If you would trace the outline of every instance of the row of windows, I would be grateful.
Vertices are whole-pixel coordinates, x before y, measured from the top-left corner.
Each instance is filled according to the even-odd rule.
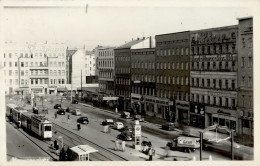
[[[50,70],[49,73],[50,76],[58,76],[56,75],[61,76],[61,75],[64,76],[65,74],[65,70]],[[35,71],[37,71],[36,69]],[[41,74],[41,73],[40,72],[40,74]],[[36,73],[36,75],[37,75],[37,74]]]
[[[166,84],[171,84],[175,85],[173,84],[180,85],[189,85],[189,77],[172,77],[168,76],[170,77],[164,76],[157,76],[157,83]]]
[[[177,69],[177,70],[179,69],[184,70],[188,70],[189,68],[189,62],[177,62],[169,63],[171,62],[165,63],[167,62],[163,63],[159,63],[158,61],[157,65],[157,69]]]
[[[235,71],[236,62],[234,61],[224,61],[226,62],[221,61],[211,62],[213,61],[209,62],[191,62],[191,70],[201,70],[216,71],[227,70],[231,71]]]
[[[49,66],[52,67],[64,67],[65,66],[65,62],[58,62],[54,61],[52,62],[53,61],[49,62]]]
[[[126,85],[130,85],[130,80],[128,79],[121,78],[117,78],[116,80],[116,84]]]
[[[241,103],[238,105],[241,105],[243,107],[253,108],[253,100],[252,96],[248,96],[242,95],[241,98]]]
[[[225,107],[233,108],[236,107],[236,99],[234,98],[227,98],[223,97],[209,96],[205,95],[191,94],[191,100],[192,102],[196,102],[208,104],[216,106]]]
[[[113,73],[111,72],[99,72],[99,77],[102,78],[113,78]]]
[[[125,97],[130,97],[131,93],[130,95],[129,91],[124,90],[120,90],[116,89],[116,95],[127,96]]]
[[[99,56],[113,56],[114,54],[114,52],[112,51],[100,51],[99,54]]]
[[[130,73],[130,68],[116,68],[115,72],[116,70],[116,73]]]
[[[246,38],[245,40],[245,38],[242,38],[242,48],[245,48],[246,46],[246,44],[247,42],[247,46],[248,48],[252,48],[253,46],[253,42],[252,38],[248,38],[247,41],[246,43]]]
[[[135,62],[131,63],[131,65],[132,68],[149,69],[155,69],[155,63],[151,62]]]
[[[9,53],[8,56],[10,58],[14,58],[12,57],[18,58],[18,55],[19,55],[19,57],[24,58],[47,58],[47,54],[45,53],[38,53],[40,54],[36,53],[32,54],[33,53],[20,53],[20,55],[18,53],[13,53],[15,54]],[[65,58],[65,54],[63,53],[56,53],[58,54],[54,53],[48,53],[48,57],[54,57],[58,56],[58,58],[63,58],[61,59]],[[6,56],[4,52],[4,54],[4,59]],[[12,56],[13,55],[15,56]]]
[[[130,61],[130,57],[129,56],[125,57],[127,56],[116,56],[115,59],[115,61]]]
[[[189,48],[187,47],[185,48],[174,48],[162,49],[158,49],[156,52],[158,57],[159,56],[164,56],[179,55],[189,55]]]
[[[175,92],[177,91],[172,91],[164,89],[158,89],[157,92],[157,97],[165,98],[169,98],[168,99],[172,98],[176,100],[190,101],[189,100],[189,93],[179,91]]]
[[[155,89],[153,88],[149,88],[141,87],[133,86],[132,89],[132,93],[141,94],[139,95],[144,95],[155,96]]]
[[[253,66],[253,58],[252,57],[248,57],[247,66],[245,61],[246,59],[247,58],[243,57],[241,59],[241,66],[242,68],[247,67],[252,68]]]
[[[99,60],[98,65],[99,63],[99,67],[113,67],[114,65],[114,64],[113,60]]]
[[[50,79],[50,84],[65,84],[65,79]]]
[[[106,90],[110,90],[113,91],[114,89],[114,84],[110,84],[100,83],[99,84],[100,89]]]
[[[31,79],[31,85],[38,84],[48,84],[48,79]]]
[[[191,49],[191,55],[202,55],[219,54],[231,54],[236,52],[236,44],[220,44],[216,45],[200,46],[192,46]]]
[[[132,74],[131,79],[133,81],[137,81],[137,80],[145,82],[155,82],[155,76],[153,75],[144,75]]]
[[[241,87],[253,87],[253,80],[251,76],[248,77],[246,82],[246,77],[244,76],[242,76],[241,83]],[[247,81],[247,86],[246,84]]]
[[[230,89],[234,90],[236,87],[236,80],[232,79],[234,80],[228,79],[214,79],[198,78],[191,78],[191,86],[196,87],[208,88],[221,89]]]

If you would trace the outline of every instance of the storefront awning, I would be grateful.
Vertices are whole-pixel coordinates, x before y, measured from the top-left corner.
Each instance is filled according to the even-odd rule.
[[[28,91],[30,89],[28,88],[17,88],[13,91]]]
[[[31,87],[32,90],[42,90],[44,88],[42,87]]]
[[[118,100],[118,97],[103,97],[104,102],[105,100],[109,101],[114,100]]]
[[[56,91],[61,92],[65,92],[69,90],[65,87],[60,87],[56,89],[58,90]]]

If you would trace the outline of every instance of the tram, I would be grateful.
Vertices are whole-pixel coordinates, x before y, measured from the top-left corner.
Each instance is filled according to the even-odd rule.
[[[14,104],[9,104],[7,105],[6,116],[10,118],[9,119],[15,123],[18,127],[21,127],[21,114],[25,112],[26,112],[28,111],[23,108],[18,106],[17,106]]]
[[[9,118],[10,121],[14,120],[12,119],[13,117],[13,109],[14,109],[19,106],[16,105],[14,104],[7,104],[6,107],[6,117]]]
[[[42,139],[51,139],[52,137],[52,123],[46,118],[44,116],[32,114],[33,113],[24,112],[26,113],[22,113],[21,118],[21,124],[24,129],[30,132],[32,132],[38,136]]]

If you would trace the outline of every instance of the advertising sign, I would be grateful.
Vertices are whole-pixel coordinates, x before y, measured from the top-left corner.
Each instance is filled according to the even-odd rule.
[[[135,149],[137,150],[141,150],[141,125],[137,124],[134,126],[135,132]]]

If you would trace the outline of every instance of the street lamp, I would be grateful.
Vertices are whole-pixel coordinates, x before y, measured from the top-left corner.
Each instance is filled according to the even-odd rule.
[[[61,136],[57,137],[62,140],[62,149],[63,147],[63,137]]]

